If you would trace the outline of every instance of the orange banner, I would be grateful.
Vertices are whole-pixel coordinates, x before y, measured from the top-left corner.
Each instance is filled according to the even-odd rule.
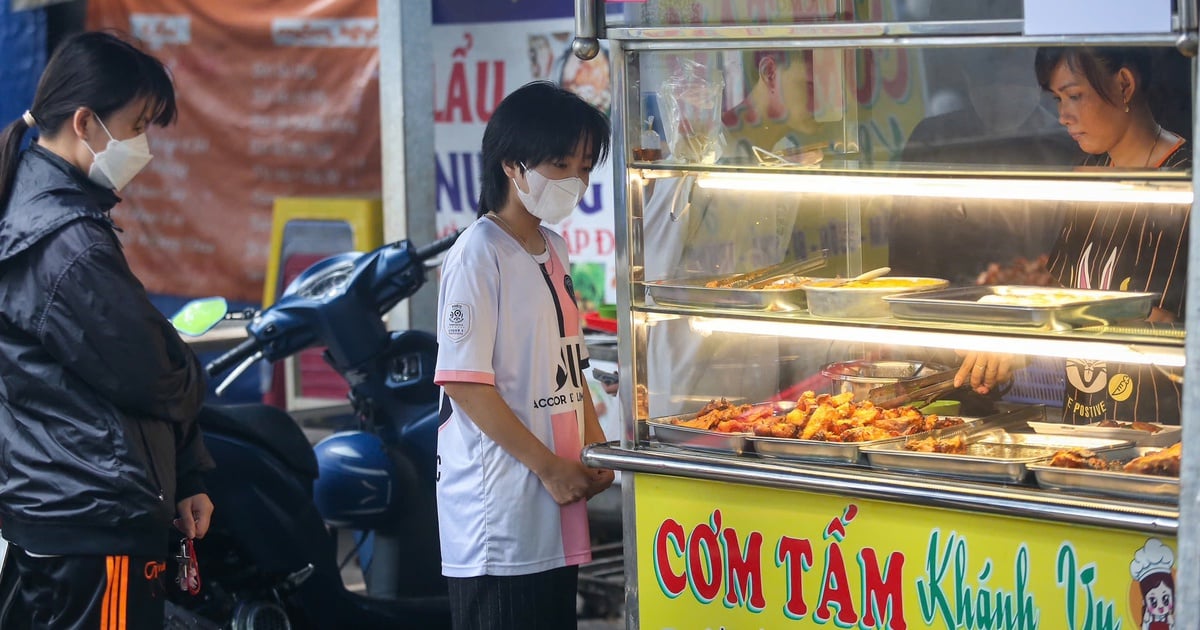
[[[376,0],[281,0],[211,4],[184,0],[109,0],[89,3],[88,28],[113,28],[131,35],[171,68],[177,91],[179,118],[174,127],[150,130],[151,165],[122,192],[123,202],[114,213],[131,264],[150,292],[189,296],[214,295],[259,302],[267,262],[273,200],[280,196],[378,195],[381,187],[378,25]]]

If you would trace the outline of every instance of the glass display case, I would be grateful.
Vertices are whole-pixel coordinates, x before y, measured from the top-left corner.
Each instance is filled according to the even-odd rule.
[[[1171,31],[1082,37],[1023,35],[1020,2],[737,2],[661,0],[627,5],[596,32],[611,39],[617,201],[619,338],[623,439],[585,450],[588,465],[622,470],[630,627],[764,627],[833,621],[841,627],[1132,627],[1185,620],[1200,604],[1200,592],[1183,580],[1195,543],[1178,525],[1188,520],[1193,479],[1180,442],[1195,414],[1186,401],[1190,213],[1193,205],[1194,21],[1190,5],[1171,15]],[[607,15],[593,4],[579,14]]]

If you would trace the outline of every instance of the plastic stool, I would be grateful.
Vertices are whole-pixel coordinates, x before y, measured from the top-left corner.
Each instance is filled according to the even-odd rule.
[[[328,256],[351,250],[366,252],[381,246],[383,241],[382,200],[371,198],[336,198],[284,197],[276,199],[273,211],[270,252],[264,285],[263,308],[274,303],[293,279],[312,264]],[[281,361],[279,366],[273,366],[263,398],[265,403],[285,409],[299,420],[340,415],[350,412],[347,396],[349,389],[343,378],[323,360],[324,347],[313,347]]]

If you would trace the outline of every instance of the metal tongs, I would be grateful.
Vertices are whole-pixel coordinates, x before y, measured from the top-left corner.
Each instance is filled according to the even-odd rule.
[[[888,409],[897,407],[915,402],[926,404],[956,389],[953,381],[958,369],[954,368],[922,377],[875,387],[868,392],[866,400],[881,408]]]
[[[994,437],[1002,438],[1007,435],[1008,431],[1015,428],[1028,428],[1029,420],[1045,420],[1045,405],[1038,404],[1012,410],[985,417],[976,423],[969,423],[935,430],[922,436],[927,438],[946,439],[962,434],[965,444],[973,444]]]
[[[787,261],[742,274],[735,280],[728,283],[726,287],[735,289],[756,288],[760,285],[767,285],[770,281],[786,276],[803,274],[823,267],[827,264],[829,249],[824,249],[811,256],[801,260],[793,260]]]

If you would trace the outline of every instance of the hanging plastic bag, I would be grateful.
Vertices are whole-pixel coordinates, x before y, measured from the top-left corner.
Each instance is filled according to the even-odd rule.
[[[659,91],[660,106],[664,117],[664,131],[672,159],[681,162],[713,164],[721,157],[725,144],[722,120],[722,97],[724,82],[720,74],[713,73],[703,64],[689,58],[679,58],[677,67],[662,85]]]

